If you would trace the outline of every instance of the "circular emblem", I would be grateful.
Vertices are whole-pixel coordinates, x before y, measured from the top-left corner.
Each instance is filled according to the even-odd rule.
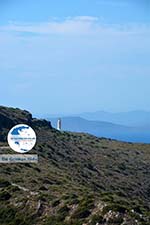
[[[29,151],[35,146],[36,142],[36,135],[34,131],[30,126],[24,124],[20,124],[15,126],[9,131],[7,139],[8,139],[8,143],[11,148],[12,149],[17,152],[21,153],[25,153]]]

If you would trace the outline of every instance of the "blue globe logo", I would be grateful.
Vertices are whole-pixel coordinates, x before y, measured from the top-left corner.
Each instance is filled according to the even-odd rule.
[[[15,126],[9,131],[7,139],[8,139],[8,143],[11,149],[12,149],[17,152],[21,153],[25,153],[31,150],[35,146],[36,142],[36,135],[34,131],[30,126],[24,124],[20,124]]]

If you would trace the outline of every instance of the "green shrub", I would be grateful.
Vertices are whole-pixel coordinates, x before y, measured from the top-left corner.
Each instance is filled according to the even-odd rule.
[[[68,213],[70,209],[66,206],[66,205],[62,207],[57,211],[59,219],[63,221],[68,214]]]
[[[91,221],[89,225],[95,225],[97,223],[102,223],[103,221],[103,216],[101,215],[96,215],[96,214],[92,216]]]
[[[66,224],[62,221],[60,217],[53,215],[55,216],[52,216],[46,219],[45,223],[43,224],[46,225],[68,225]]]
[[[9,200],[11,196],[9,192],[7,191],[3,191],[1,192],[0,193],[0,200],[5,201],[5,200]]]
[[[90,210],[91,209],[95,206],[94,205],[92,196],[91,196],[84,198],[80,201],[77,209],[72,216],[72,218],[79,218],[79,219],[88,217],[90,214],[91,213]]]
[[[1,178],[0,181],[0,188],[5,187],[7,187],[11,185],[11,183],[10,182],[6,180]]]
[[[104,214],[105,214],[110,210],[115,211],[113,212],[125,213],[125,212],[127,209],[125,206],[117,204],[111,204],[109,205],[108,205],[104,207],[102,212],[104,216]]]

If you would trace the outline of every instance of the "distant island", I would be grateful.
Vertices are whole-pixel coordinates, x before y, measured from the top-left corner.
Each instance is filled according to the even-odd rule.
[[[85,132],[90,134],[95,135],[98,137],[104,137],[129,142],[150,143],[150,112],[142,111],[136,111],[117,113],[110,113],[103,111],[96,111],[98,112],[88,113],[83,113],[75,115],[66,116],[62,116],[62,128],[64,131],[81,132]],[[53,127],[56,127],[57,120],[59,116],[52,116],[44,115],[41,117],[46,118],[52,122]]]

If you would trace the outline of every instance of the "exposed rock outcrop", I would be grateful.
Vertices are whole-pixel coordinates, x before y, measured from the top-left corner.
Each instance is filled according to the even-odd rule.
[[[41,120],[35,119],[33,118],[31,113],[25,110],[21,110],[17,108],[12,108],[0,106],[0,141],[6,141],[7,134],[10,129],[14,126],[18,124],[26,124],[34,128],[36,127],[37,129],[41,127],[42,127],[46,128],[51,129],[52,127],[50,122],[45,120]]]

